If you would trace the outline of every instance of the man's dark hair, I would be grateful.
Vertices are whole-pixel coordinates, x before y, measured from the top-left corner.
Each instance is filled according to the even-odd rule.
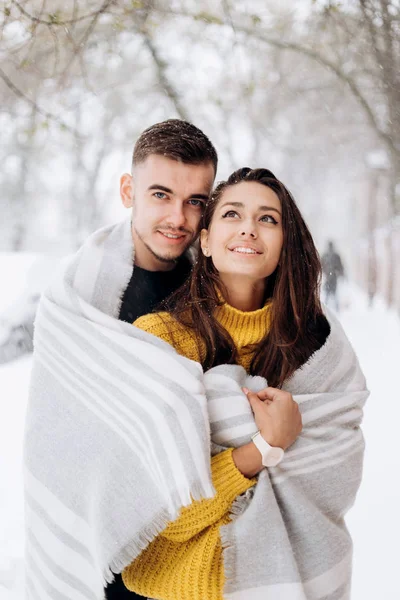
[[[218,160],[216,151],[213,145],[207,136],[199,129],[191,123],[177,119],[170,119],[154,125],[148,128],[141,134],[136,143],[134,148],[132,160],[132,167],[146,160],[149,155],[154,154],[160,155],[178,161],[189,164],[200,164],[210,162],[212,163],[216,173]]]

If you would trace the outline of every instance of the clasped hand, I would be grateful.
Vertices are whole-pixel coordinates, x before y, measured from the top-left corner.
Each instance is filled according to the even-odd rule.
[[[271,387],[268,387],[258,392],[251,392],[246,388],[242,388],[249,401],[254,415],[256,424],[263,438],[272,446],[283,448],[285,450],[292,445],[302,431],[302,420],[298,405],[294,400],[292,394],[283,390]]]
[[[290,393],[270,386],[258,392],[250,392],[247,388],[243,388],[253,411],[256,424],[263,438],[272,446],[281,448],[285,450],[293,444],[302,431],[302,418],[297,404]],[[234,449],[232,456],[236,466],[245,477],[251,478],[258,474],[263,468],[261,454],[253,442]]]

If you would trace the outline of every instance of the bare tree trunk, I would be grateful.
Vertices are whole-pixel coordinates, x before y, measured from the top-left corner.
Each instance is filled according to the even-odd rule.
[[[29,120],[27,136],[26,140],[22,143],[20,148],[21,166],[17,184],[13,196],[13,202],[14,224],[11,245],[13,252],[20,252],[23,248],[26,236],[29,205],[27,198],[28,187],[27,185],[30,173],[30,161],[33,150],[33,144],[35,133],[36,122],[37,114],[36,105],[32,103],[32,108]]]
[[[393,295],[394,288],[393,284],[395,276],[395,268],[394,251],[393,236],[391,224],[389,224],[389,229],[387,233],[386,242],[386,250],[388,265],[388,275],[385,294],[385,298],[388,306],[392,306],[394,299],[394,293]]]
[[[103,138],[103,144],[98,150],[95,163],[93,167],[89,173],[87,173],[87,196],[91,198],[91,202],[87,207],[85,222],[86,229],[90,231],[95,230],[100,224],[100,218],[99,195],[97,189],[97,182],[103,162],[107,155],[107,149],[109,146],[109,140],[107,137],[107,131],[104,131]]]
[[[80,132],[81,124],[81,108],[79,104],[75,107],[75,129],[74,142],[73,175],[71,183],[71,196],[66,216],[67,224],[67,231],[74,247],[78,247],[81,243],[82,215],[85,203],[91,201],[91,198],[85,197],[83,181],[85,167],[83,159],[83,154],[84,146],[82,137]]]
[[[367,284],[368,288],[367,293],[368,291],[369,306],[372,306],[377,289],[377,267],[375,243],[375,237],[374,235],[376,223],[376,207],[378,187],[378,178],[376,173],[372,172],[372,176],[370,186],[370,191],[368,201],[368,213],[367,217],[368,231],[368,279]]]
[[[400,206],[398,190],[400,174],[400,152],[395,152],[393,151],[391,155],[391,161],[389,177],[389,188],[390,214],[388,226],[388,232],[386,242],[386,248],[388,264],[389,274],[387,282],[386,299],[388,306],[393,306],[394,300],[394,282],[396,277],[397,259],[395,249],[393,228],[394,220],[397,214],[400,214]]]

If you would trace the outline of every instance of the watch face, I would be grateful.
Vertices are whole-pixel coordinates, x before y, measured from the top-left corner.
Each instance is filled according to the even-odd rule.
[[[280,463],[284,455],[284,451],[281,448],[271,447],[265,460],[265,466],[268,466],[273,467]]]
[[[262,462],[263,466],[268,467],[273,467],[280,463],[284,455],[284,452],[282,448],[270,446],[266,440],[262,437],[260,432],[257,432],[252,438],[253,442],[258,449],[262,456]]]

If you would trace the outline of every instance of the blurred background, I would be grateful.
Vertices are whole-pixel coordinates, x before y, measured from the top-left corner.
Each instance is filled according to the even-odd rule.
[[[21,487],[22,435],[29,377],[34,314],[40,294],[61,257],[77,249],[90,232],[125,215],[119,199],[119,176],[130,168],[133,145],[141,131],[155,122],[176,116],[193,122],[213,140],[220,158],[217,180],[241,166],[268,167],[291,189],[317,243],[325,266],[322,296],[337,311],[366,372],[372,393],[365,418],[367,449],[364,482],[349,521],[355,544],[354,599],[359,600],[400,598],[395,549],[400,531],[397,508],[400,492],[395,478],[400,396],[396,377],[400,356],[400,0],[214,0],[2,0],[0,11],[0,394],[0,599],[22,599],[23,512]]]

